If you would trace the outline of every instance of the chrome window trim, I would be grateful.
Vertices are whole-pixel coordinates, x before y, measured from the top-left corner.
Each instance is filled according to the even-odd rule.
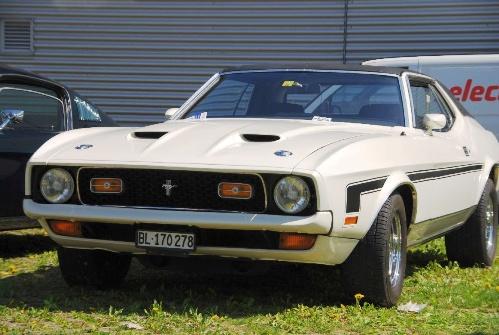
[[[268,72],[324,72],[347,73],[354,73],[365,74],[385,76],[397,77],[401,75],[392,73],[374,72],[370,71],[350,70],[337,70],[333,69],[329,70],[325,69],[318,69],[296,68],[275,68],[271,69],[251,70],[236,70],[224,72],[219,73],[221,76],[226,74],[241,73],[252,73],[259,72],[257,73]]]
[[[196,91],[192,96],[188,98],[188,100],[181,105],[176,113],[172,116],[170,120],[177,120],[182,118],[184,114],[188,112],[192,106],[194,106],[206,93],[210,91],[212,87],[218,83],[221,77],[220,73],[216,73]]]
[[[436,81],[430,77],[422,74],[410,73],[403,73],[406,75],[406,79],[408,87],[408,92],[410,97],[410,101],[412,116],[412,121],[413,125],[412,128],[421,130],[420,128],[416,128],[415,119],[416,114],[415,114],[412,94],[410,81],[413,79],[417,80],[418,78],[428,81],[428,88],[433,91],[436,91],[437,95],[436,96],[445,106],[451,114],[452,118],[452,123],[450,127],[444,131],[435,132],[444,134],[450,132],[453,128],[455,124],[457,117],[455,110],[457,109],[455,105],[449,103],[450,99],[445,93],[446,93]]]
[[[63,101],[62,100],[58,98],[45,93],[29,89],[16,87],[5,86],[0,88],[0,92],[7,89],[19,91],[23,91],[32,93],[48,97],[58,101],[62,105],[63,105]],[[32,86],[34,85],[24,84],[19,84],[22,85],[28,86]]]

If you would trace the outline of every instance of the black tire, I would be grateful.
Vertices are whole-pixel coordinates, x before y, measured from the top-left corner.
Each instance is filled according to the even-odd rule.
[[[98,250],[88,250],[64,248],[60,247],[58,251],[59,266],[64,279],[69,286],[75,286],[90,285],[100,289],[105,290],[119,287],[123,281],[129,269],[131,261],[131,256],[126,254],[121,254]]]
[[[495,257],[497,245],[498,215],[498,209],[497,196],[493,181],[489,179],[486,184],[478,205],[474,212],[464,225],[457,229],[449,233],[445,237],[445,241],[447,256],[450,261],[457,261],[462,267],[468,267],[476,265],[483,266],[492,266]],[[490,217],[490,207],[491,206],[494,213]],[[487,232],[488,226],[491,231]]]
[[[407,224],[405,208],[402,197],[395,193],[390,196],[381,209],[375,221],[366,235],[358,244],[346,262],[342,264],[342,281],[346,292],[350,298],[359,293],[363,294],[366,301],[382,306],[389,307],[395,305],[402,291],[406,265],[407,235]],[[391,235],[395,230],[394,226],[398,226],[400,242],[400,251],[398,260],[390,263],[390,247]],[[390,264],[398,264],[398,271],[393,271],[394,275],[390,276]]]

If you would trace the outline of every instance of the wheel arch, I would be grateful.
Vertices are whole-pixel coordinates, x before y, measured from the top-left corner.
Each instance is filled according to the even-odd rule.
[[[416,218],[417,210],[417,193],[414,185],[408,183],[404,183],[397,187],[393,193],[399,193],[403,199],[406,212],[406,216],[408,227],[414,223]]]
[[[374,203],[366,208],[367,213],[361,214],[363,218],[355,235],[347,236],[362,239],[369,230],[375,221],[381,209],[390,196],[398,192],[402,197],[406,209],[407,229],[416,219],[418,199],[416,188],[407,175],[400,171],[392,174],[388,177],[374,200]]]
[[[341,229],[333,229],[334,236],[362,239],[367,233],[375,221],[383,206],[390,196],[398,192],[402,197],[406,210],[406,215],[408,226],[416,221],[417,209],[418,204],[416,188],[408,177],[404,172],[399,171],[388,176],[381,189],[376,192],[376,196],[370,200],[365,199],[361,199],[361,201],[358,224],[346,227],[344,224]]]
[[[491,161],[487,160],[484,165],[484,170],[483,170],[479,180],[479,188],[475,200],[475,204],[479,204],[478,203],[485,187],[487,180],[490,179],[493,181],[495,188],[496,193],[499,199],[499,162],[494,161],[490,160]]]
[[[496,193],[499,193],[499,162],[497,162],[492,165],[488,174],[490,180],[491,179],[492,179],[494,183],[496,191]]]
[[[417,213],[417,207],[418,201],[416,188],[405,173],[397,172],[397,173],[390,175],[387,179],[379,195],[377,203],[375,215],[377,215],[388,198],[395,193],[400,194],[404,202],[406,213],[407,224],[409,226],[415,222]]]

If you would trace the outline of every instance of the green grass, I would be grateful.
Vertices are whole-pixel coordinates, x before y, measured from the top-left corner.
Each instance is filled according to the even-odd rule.
[[[283,264],[271,267],[267,272],[257,271],[244,275],[227,271],[226,264],[213,270],[213,263],[204,261],[186,265],[181,261],[171,270],[150,270],[135,262],[121,290],[104,292],[86,288],[68,288],[59,273],[54,245],[41,230],[35,230],[0,233],[0,333],[19,334],[31,333],[160,334],[284,334],[499,334],[499,257],[492,269],[474,268],[463,269],[446,261],[442,239],[411,251],[409,255],[409,266],[401,303],[410,301],[429,304],[427,308],[416,314],[400,312],[395,308],[379,308],[362,303],[345,306],[337,269],[323,266],[298,266]],[[141,330],[130,329],[134,324],[141,326]]]

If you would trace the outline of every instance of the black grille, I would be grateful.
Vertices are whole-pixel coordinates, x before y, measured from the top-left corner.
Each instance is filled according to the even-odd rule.
[[[258,213],[265,211],[265,193],[262,180],[256,175],[185,171],[163,170],[150,169],[146,170],[138,169],[82,168],[78,174],[78,189],[81,202],[88,205],[107,205],[141,207],[151,207],[208,210],[248,212]],[[218,196],[218,186],[219,182],[231,182],[252,184],[253,188],[253,197],[247,200],[229,199],[223,199]],[[91,178],[121,178],[123,182],[123,192],[119,194],[104,194],[92,193],[89,186]],[[172,184],[177,186],[171,190],[171,195],[167,196],[163,186],[168,179]]]

